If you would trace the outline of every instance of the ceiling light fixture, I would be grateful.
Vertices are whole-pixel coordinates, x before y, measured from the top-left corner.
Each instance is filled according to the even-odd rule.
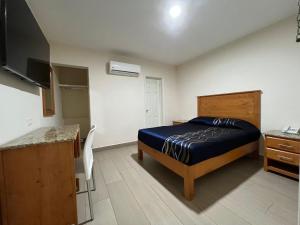
[[[171,7],[169,11],[170,16],[175,19],[176,18],[180,16],[182,12],[182,8],[178,5],[175,5]]]

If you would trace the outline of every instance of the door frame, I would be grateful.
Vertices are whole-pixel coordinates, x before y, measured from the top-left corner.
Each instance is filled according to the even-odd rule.
[[[146,112],[147,108],[146,101],[146,85],[147,79],[149,79],[158,80],[160,83],[159,93],[160,95],[159,101],[160,107],[160,113],[159,126],[163,125],[164,117],[164,113],[163,106],[164,108],[163,99],[163,78],[161,77],[149,76],[145,76],[144,87],[144,102],[145,100],[144,109],[145,126],[146,128]]]

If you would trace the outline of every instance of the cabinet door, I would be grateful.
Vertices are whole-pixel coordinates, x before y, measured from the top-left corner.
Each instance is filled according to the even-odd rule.
[[[72,142],[66,142],[54,144],[39,145],[22,149],[11,150],[3,152],[3,160],[4,186],[6,194],[6,206],[9,225],[51,225],[55,224],[60,225],[69,225],[77,223],[76,206],[75,180],[74,157],[74,146]]]
[[[41,198],[40,171],[41,171],[38,151],[32,148],[28,148],[26,149],[21,149],[11,150],[3,152],[3,163],[4,181],[6,196],[6,203],[7,217],[10,225],[19,225],[24,224],[37,225],[41,225]]]
[[[6,195],[4,185],[4,180],[3,167],[2,152],[0,152],[0,203],[1,201],[0,208],[0,225],[8,225],[7,218],[6,198]]]

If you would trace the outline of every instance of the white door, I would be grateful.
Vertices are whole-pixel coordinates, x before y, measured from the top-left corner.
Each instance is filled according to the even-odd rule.
[[[162,117],[162,83],[161,79],[155,78],[146,77],[145,94],[146,109],[145,111],[146,117],[146,127],[154,127],[159,126],[161,125]]]

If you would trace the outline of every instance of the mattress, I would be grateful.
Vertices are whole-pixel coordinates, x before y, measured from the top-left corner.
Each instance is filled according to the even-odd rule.
[[[202,117],[198,117],[189,121],[189,122],[173,126],[164,126],[139,130],[138,135],[138,139],[145,144],[154,149],[163,153],[167,154],[171,157],[188,165],[192,165],[200,162],[223,154],[238,147],[242,146],[259,139],[260,135],[260,130],[253,125],[245,121],[227,118]]]

